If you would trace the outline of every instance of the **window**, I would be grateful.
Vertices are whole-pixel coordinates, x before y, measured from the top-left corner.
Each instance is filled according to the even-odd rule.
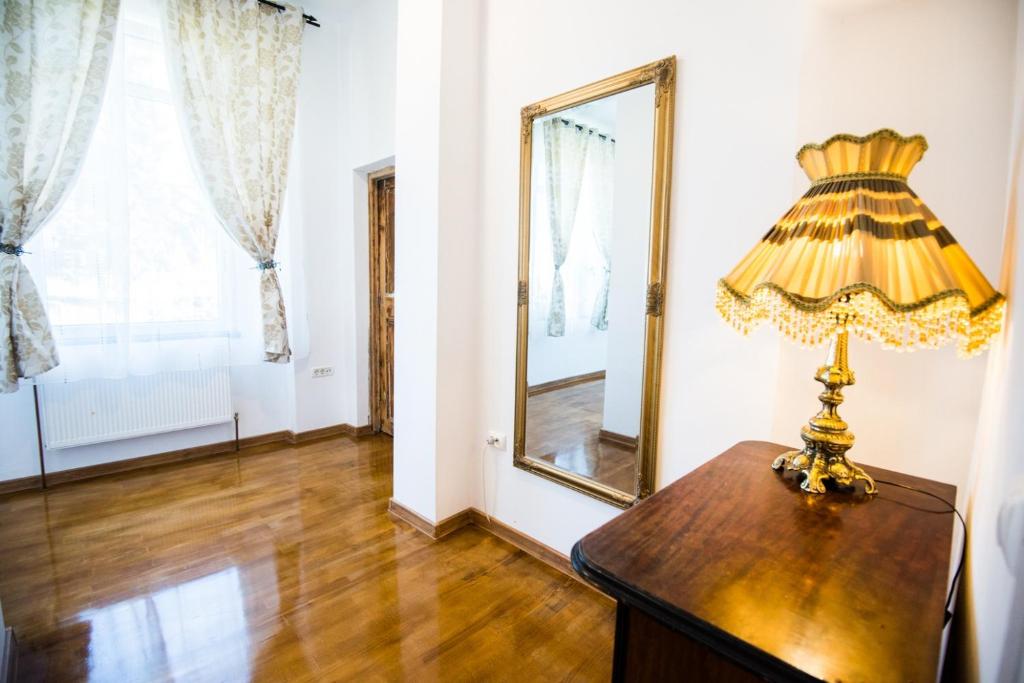
[[[128,6],[100,120],[79,178],[67,200],[41,236],[41,250],[52,255],[43,285],[46,293],[49,315],[54,326],[91,326],[114,323],[182,323],[183,330],[193,323],[217,321],[224,316],[223,289],[218,266],[226,242],[189,164],[170,91],[159,25],[155,16],[131,12]]]
[[[37,238],[29,264],[46,303],[62,362],[41,381],[64,381],[236,364],[251,351],[253,363],[258,359],[259,313],[257,274],[250,259],[230,239],[219,224],[190,163],[172,94],[163,42],[159,0],[126,0],[123,4],[111,71],[100,117],[79,177],[66,200]]]

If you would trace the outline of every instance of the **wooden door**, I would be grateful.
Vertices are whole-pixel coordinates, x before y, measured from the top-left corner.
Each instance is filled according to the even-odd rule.
[[[369,221],[370,225],[369,243],[370,261],[370,385],[371,422],[375,430],[393,434],[394,342],[394,263],[395,177],[393,167],[370,175],[369,179],[370,191]]]

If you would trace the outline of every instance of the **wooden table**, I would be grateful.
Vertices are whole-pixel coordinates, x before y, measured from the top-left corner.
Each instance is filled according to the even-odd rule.
[[[954,519],[941,503],[925,495],[880,483],[877,497],[861,493],[813,495],[800,491],[795,474],[780,474],[770,469],[771,460],[789,447],[763,442],[742,442],[585,537],[572,549],[572,564],[581,575],[618,601],[613,678],[617,680],[746,681],[750,680],[911,681],[931,683],[937,679]],[[873,477],[921,488],[952,502],[956,498],[953,486],[867,466]]]

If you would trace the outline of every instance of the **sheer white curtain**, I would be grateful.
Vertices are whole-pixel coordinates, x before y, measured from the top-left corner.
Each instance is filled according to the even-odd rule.
[[[607,315],[612,263],[611,254],[614,207],[615,143],[611,137],[592,130],[587,162],[588,171],[587,180],[593,187],[593,216],[591,223],[593,237],[603,263],[603,272],[602,283],[597,293],[590,324],[600,330],[606,330],[608,326]]]
[[[32,254],[24,256],[37,275],[40,292],[48,308],[62,364],[39,378],[43,382],[62,382],[254,363],[262,360],[257,286],[259,274],[223,233],[189,164],[171,95],[160,23],[161,0],[123,0],[110,78],[99,122],[79,177],[68,198],[41,235]]]

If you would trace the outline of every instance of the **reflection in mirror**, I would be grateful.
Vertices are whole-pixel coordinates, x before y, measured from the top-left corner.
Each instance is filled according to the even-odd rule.
[[[646,299],[650,242],[655,110],[655,87],[652,83],[534,119],[531,145],[528,325],[525,458],[540,461],[634,496],[638,495],[638,451],[644,376]]]

